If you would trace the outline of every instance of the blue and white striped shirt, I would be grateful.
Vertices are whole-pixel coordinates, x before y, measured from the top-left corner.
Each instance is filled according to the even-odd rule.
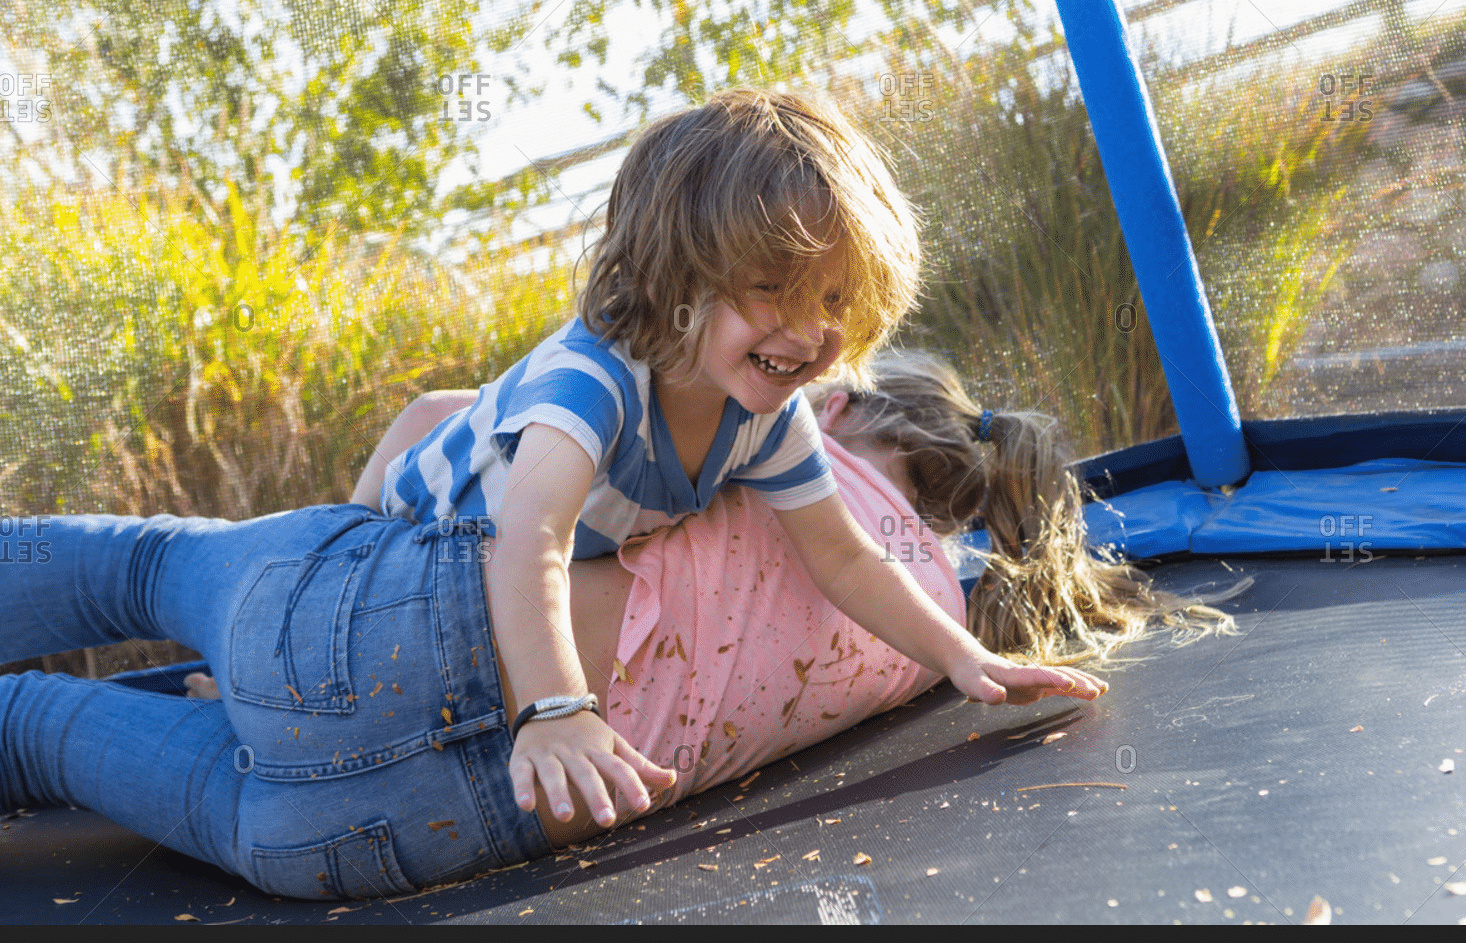
[[[577,319],[558,331],[498,379],[482,387],[474,404],[442,421],[428,436],[388,465],[381,503],[386,512],[424,522],[435,519],[473,517],[486,518],[484,532],[492,535],[521,431],[536,422],[564,431],[588,453],[597,470],[576,527],[573,555],[577,560],[614,553],[625,540],[704,509],[725,483],[752,486],[775,510],[807,506],[837,492],[812,409],[800,391],[777,414],[752,414],[729,397],[716,435],[695,487],[684,472],[652,389],[652,376],[647,364],[630,359],[625,344],[595,336]],[[551,466],[539,474],[555,474]]]

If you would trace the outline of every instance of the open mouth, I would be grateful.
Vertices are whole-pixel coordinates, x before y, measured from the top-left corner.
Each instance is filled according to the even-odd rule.
[[[778,357],[771,357],[754,353],[748,356],[756,367],[766,374],[772,377],[784,378],[791,377],[796,374],[805,366],[805,362]]]

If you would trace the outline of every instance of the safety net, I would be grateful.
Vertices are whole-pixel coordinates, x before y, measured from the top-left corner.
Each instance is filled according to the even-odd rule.
[[[67,3],[12,5],[0,57],[4,238],[0,511],[17,515],[91,510],[246,515],[340,499],[396,410],[425,389],[475,386],[496,375],[572,311],[575,265],[596,227],[628,133],[654,116],[733,83],[825,88],[886,146],[903,186],[924,213],[929,280],[903,341],[936,349],[960,365],[986,403],[1055,414],[1081,456],[1155,439],[1177,427],[1056,11],[1041,3],[606,3],[338,3]],[[1457,96],[1466,83],[1460,3],[1155,0],[1124,6],[1243,419],[1460,406],[1463,345],[1458,257],[1462,151]]]
[[[327,5],[285,0],[13,0],[0,13],[0,511],[42,551],[49,516],[81,512],[246,517],[348,499],[360,470],[398,411],[426,390],[474,388],[500,374],[570,316],[613,177],[632,135],[650,120],[732,85],[825,90],[880,143],[922,218],[926,287],[898,340],[952,360],[984,406],[1051,413],[1080,457],[1130,448],[1137,468],[1180,426],[1151,326],[1170,312],[1147,309],[1110,193],[1120,167],[1103,163],[1056,5],[1042,0],[564,0],[345,0]],[[744,796],[731,787],[651,821],[650,837],[620,834],[623,861],[596,873],[588,860],[549,862],[452,892],[458,920],[645,918],[662,921],[972,919],[1070,919],[1296,919],[1326,869],[1282,869],[1290,824],[1341,801],[1401,815],[1394,842],[1344,883],[1389,905],[1359,919],[1459,919],[1460,908],[1437,889],[1460,858],[1460,803],[1439,773],[1407,788],[1406,812],[1378,784],[1458,747],[1459,714],[1378,707],[1357,725],[1390,730],[1389,744],[1332,731],[1327,761],[1287,726],[1321,710],[1342,724],[1334,699],[1387,639],[1360,641],[1379,624],[1409,624],[1413,633],[1382,676],[1403,692],[1423,659],[1446,705],[1460,698],[1456,562],[1393,561],[1395,578],[1428,604],[1390,615],[1387,587],[1333,572],[1292,597],[1293,561],[1259,563],[1266,604],[1241,621],[1248,632],[1277,610],[1353,654],[1324,659],[1280,640],[1259,673],[1317,683],[1274,704],[1203,684],[1212,663],[1201,646],[1155,670],[1163,697],[1134,687],[1099,729],[1075,728],[1069,745],[1132,764],[1086,792],[1105,816],[1073,854],[1036,852],[1088,803],[1047,792],[1050,767],[1037,762],[1074,718],[1052,709],[954,732],[950,689],[809,762],[766,777],[761,819],[727,813]],[[1378,438],[1370,416],[1452,415],[1466,405],[1462,207],[1466,207],[1466,0],[1122,0],[1130,52],[1137,60],[1242,421],[1351,415],[1340,435]],[[1302,550],[1279,534],[1296,525],[1313,546],[1380,512],[1329,502],[1338,480],[1321,473],[1302,504],[1285,463],[1257,468],[1264,510],[1214,515],[1226,492],[1173,482],[1185,492],[1163,506],[1103,505],[1091,527],[1142,556]],[[30,872],[45,848],[77,848],[76,861],[139,861],[150,850],[89,820],[54,819],[11,837],[10,875],[45,874],[63,907],[73,867]],[[258,920],[336,920],[328,906],[271,903],[228,875],[198,878],[210,919],[228,920],[237,893]],[[1175,867],[1217,871],[1210,884],[1066,901],[1077,859],[1096,877],[1132,869],[1160,887]],[[44,667],[95,677],[184,659],[188,653],[160,643],[46,657]],[[878,839],[943,850],[895,880],[858,869]],[[1434,549],[1459,542],[1458,477],[1446,473],[1417,504],[1440,518]],[[724,894],[717,856],[695,857],[725,827],[749,842],[728,853],[753,883]],[[950,830],[933,817],[958,799],[939,785],[1001,767]],[[418,906],[376,905],[350,919],[443,919],[432,896]],[[1000,813],[1025,818],[1018,856],[989,846]],[[1193,724],[1226,728],[1211,757],[1189,765]],[[1140,745],[1163,777],[1121,797]],[[167,919],[155,901],[131,909],[117,898],[95,919]],[[1399,491],[1389,464],[1350,475],[1370,494]],[[195,881],[175,859],[152,857],[149,882]],[[1311,791],[1282,811],[1264,799],[1292,779]],[[1223,884],[1240,846],[1265,849],[1239,865],[1256,880]],[[872,819],[841,818],[874,795],[890,807]],[[621,874],[639,876],[646,907],[613,886]],[[1332,864],[1351,835],[1299,857]],[[1048,876],[1016,893],[1010,880],[1043,862]],[[1462,461],[1460,443],[1439,455],[1414,445],[1398,455]],[[816,876],[821,851],[856,864]],[[1238,688],[1255,681],[1250,661],[1226,668]],[[865,773],[868,791],[820,797]],[[1233,824],[1246,830],[1235,845],[1208,843]],[[665,855],[682,883],[652,880]],[[1315,782],[1326,773],[1350,783],[1343,794]],[[954,875],[981,873],[985,897]],[[26,920],[64,919],[33,903]],[[1130,815],[1155,828],[1138,840]]]

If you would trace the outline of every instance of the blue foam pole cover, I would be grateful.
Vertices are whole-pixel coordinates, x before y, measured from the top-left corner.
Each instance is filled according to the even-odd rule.
[[[1247,476],[1251,468],[1241,430],[1240,415],[1139,65],[1127,40],[1125,23],[1112,0],[1057,0],[1065,36],[1163,367],[1194,479],[1205,488],[1236,483]]]

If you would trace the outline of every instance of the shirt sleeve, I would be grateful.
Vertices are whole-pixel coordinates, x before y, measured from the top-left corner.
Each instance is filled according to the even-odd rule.
[[[548,369],[531,379],[523,379],[511,389],[501,389],[494,405],[496,418],[491,430],[495,443],[511,461],[520,433],[531,424],[542,424],[563,431],[585,450],[599,470],[618,439],[623,419],[622,405],[625,383],[611,376],[601,365],[586,361],[578,363],[564,356]]]
[[[790,510],[810,505],[837,493],[837,484],[822,444],[822,435],[811,406],[800,390],[780,413],[762,448],[751,463],[730,477],[730,482],[741,484],[757,490],[768,505],[777,510]]]
[[[385,512],[423,521],[448,517],[497,517],[507,482],[507,473],[523,430],[536,422],[563,431],[587,453],[598,470],[611,458],[624,418],[623,398],[628,384],[635,392],[634,377],[610,370],[593,359],[558,347],[537,350],[494,382],[481,388],[476,403],[444,420],[435,430],[389,465],[383,484],[382,505]]]
[[[493,450],[493,442],[487,437],[480,438],[475,432],[475,419],[481,418],[486,386],[474,404],[447,417],[425,437],[389,463],[384,476],[381,503],[384,513],[424,522],[443,517],[482,514],[487,513],[481,501],[465,500],[465,491],[475,477],[471,469],[486,464],[485,452]]]

